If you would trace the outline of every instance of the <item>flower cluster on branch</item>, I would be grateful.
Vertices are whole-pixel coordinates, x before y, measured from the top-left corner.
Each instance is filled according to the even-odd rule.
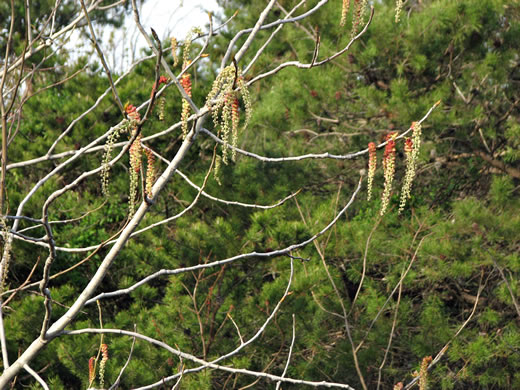
[[[392,188],[395,171],[395,165],[396,149],[395,140],[397,133],[393,132],[387,135],[387,143],[385,147],[383,159],[382,163],[383,167],[384,177],[384,188],[382,196],[382,201],[380,213],[382,217],[385,213],[389,204]]]
[[[222,162],[227,164],[228,150],[228,145],[236,146],[238,138],[238,133],[240,116],[239,97],[243,100],[245,112],[244,128],[247,126],[251,116],[251,100],[249,91],[243,78],[240,71],[232,64],[222,70],[215,80],[211,90],[207,97],[206,104],[211,107],[215,127],[218,129],[218,133],[224,142],[222,149]],[[236,155],[233,147],[232,158],[234,160]]]

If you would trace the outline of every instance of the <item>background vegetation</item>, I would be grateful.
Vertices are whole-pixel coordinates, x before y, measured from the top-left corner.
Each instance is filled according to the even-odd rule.
[[[372,200],[366,201],[366,186],[344,218],[327,234],[296,254],[310,261],[296,262],[291,294],[261,338],[229,361],[233,366],[280,374],[284,368],[292,335],[292,313],[295,317],[296,335],[288,377],[346,383],[361,388],[343,315],[344,309],[366,387],[390,389],[398,382],[409,383],[425,357],[444,353],[428,374],[431,389],[520,389],[520,308],[518,304],[520,267],[520,222],[519,211],[520,157],[519,91],[520,76],[520,4],[505,0],[408,0],[398,23],[394,21],[395,1],[376,2],[374,20],[365,35],[347,53],[326,66],[306,70],[288,68],[252,86],[253,118],[239,139],[239,146],[260,155],[274,157],[327,152],[339,154],[365,149],[369,141],[381,142],[389,131],[404,131],[438,100],[443,102],[423,125],[423,143],[411,200],[402,215],[397,213],[399,194],[396,190],[386,216],[379,215],[383,176],[378,167]],[[174,223],[145,232],[130,241],[103,283],[104,292],[126,287],[154,271],[218,260],[246,251],[278,249],[306,239],[327,224],[350,198],[367,160],[305,160],[280,164],[263,162],[238,155],[237,160],[221,167],[220,184],[211,176],[205,191],[220,198],[269,205],[301,189],[297,197],[272,210],[255,210],[220,204],[201,197],[196,207]],[[269,315],[287,285],[290,259],[284,257],[267,260],[259,258],[204,271],[159,278],[128,295],[100,302],[104,328],[136,329],[207,360],[222,355],[239,343],[232,317],[243,336],[251,336]],[[10,163],[44,155],[56,137],[81,112],[85,111],[108,86],[100,69],[83,57],[71,62],[65,55],[53,58],[52,69],[31,81],[35,91],[84,69],[66,84],[33,95],[25,104],[17,138],[10,147]],[[55,227],[59,246],[86,247],[109,238],[124,225],[128,210],[126,161],[111,171],[110,198],[102,195],[99,181],[91,180],[61,197],[51,212],[52,220],[90,214],[74,224]],[[321,38],[320,59],[345,46],[351,38],[351,11],[345,28],[340,26],[341,2],[337,0],[297,26],[285,27],[249,73],[257,74],[288,60],[311,61],[314,49],[314,29],[318,25]],[[100,338],[84,335],[54,340],[34,362],[53,389],[87,388],[89,358],[97,354]],[[226,16],[241,11],[210,49],[208,62],[193,71],[193,101],[204,102],[219,64],[229,39],[240,29],[253,25],[265,2],[233,0],[223,3]],[[19,292],[3,311],[10,354],[13,358],[38,336],[44,308],[36,289]],[[154,382],[178,371],[179,361],[160,349],[138,341],[120,387],[131,388]],[[100,106],[81,120],[55,151],[71,150],[100,135],[121,118],[109,95]],[[107,249],[103,249],[83,265],[52,281],[55,317],[61,315],[87,283]],[[182,389],[239,388],[273,388],[272,382],[207,370],[183,378]],[[197,192],[176,175],[142,225],[174,215],[191,202]],[[38,257],[45,258],[47,250],[15,240],[7,288],[15,288],[25,281]],[[154,61],[144,62],[117,87],[123,100],[133,103],[147,99],[154,77]],[[8,170],[8,204],[15,208],[27,187],[51,169],[55,162],[42,162],[36,166]],[[26,216],[39,215],[42,201],[59,186],[101,163],[102,154],[90,154],[74,167],[44,186],[26,208]],[[203,134],[180,169],[200,186],[211,161],[214,142]],[[105,381],[111,385],[129,355],[130,339],[105,335],[110,354]],[[171,138],[154,140],[149,145],[171,159],[180,145],[181,133]],[[180,116],[180,97],[172,90],[166,91],[165,121],[175,122]],[[75,320],[74,328],[99,327],[98,309],[92,304]],[[65,269],[87,256],[60,251],[54,271]],[[396,184],[400,186],[404,172],[403,142],[398,143]],[[277,20],[297,2],[284,0],[267,19]],[[262,32],[242,63],[246,65],[271,32]],[[156,115],[142,131],[145,136],[165,128]],[[31,377],[19,376],[16,387],[38,388]],[[36,229],[30,233],[36,237],[46,234]],[[394,289],[404,274],[402,288]],[[34,273],[41,276],[42,264]]]

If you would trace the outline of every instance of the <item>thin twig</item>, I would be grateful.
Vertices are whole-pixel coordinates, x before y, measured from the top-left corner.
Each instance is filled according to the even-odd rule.
[[[458,336],[466,326],[471,320],[474,314],[479,303],[480,294],[488,283],[489,275],[483,285],[482,281],[484,274],[484,269],[482,269],[480,279],[479,286],[474,304],[471,313],[465,321],[459,328],[453,336],[444,346],[438,353],[429,365],[428,367],[428,371],[432,369],[435,364],[439,362],[447,350],[449,346]],[[403,389],[406,390],[412,388],[419,380],[421,376],[418,376],[409,383]]]
[[[38,383],[42,386],[44,390],[49,390],[49,388],[45,381],[43,380],[37,372],[32,369],[26,364],[23,368],[32,376],[35,378]]]
[[[349,316],[350,314],[354,308],[358,297],[363,285],[364,280],[366,273],[366,268],[368,251],[370,242],[373,235],[382,219],[383,218],[379,217],[371,231],[368,237],[366,242],[363,260],[362,273],[358,288],[355,295],[350,308],[349,312]]]
[[[136,340],[135,336],[132,341],[132,342],[128,358],[124,365],[121,369],[118,375],[118,376],[113,384],[109,389],[110,390],[116,390],[119,386],[121,379],[122,376],[125,370],[129,364],[132,357],[133,352]],[[134,323],[134,333],[136,330],[136,326]]]
[[[85,15],[86,20],[90,31],[92,44],[93,44],[97,52],[108,78],[114,99],[116,102],[120,110],[122,115],[125,116],[125,111],[113,81],[111,72],[105,59],[102,51],[97,41],[96,35],[91,22],[88,11],[84,3],[84,0],[80,0],[81,6]]]
[[[498,264],[494,258],[493,259],[494,265],[495,267],[499,272],[502,278],[506,285],[511,297],[513,305],[514,305],[516,312],[519,318],[520,318],[520,307],[517,301],[516,300],[515,295],[508,280],[507,279],[502,269]]]
[[[301,380],[300,379],[286,378],[266,373],[220,365],[202,360],[190,354],[178,350],[159,340],[134,332],[118,329],[104,329],[87,328],[69,331],[63,331],[61,335],[99,334],[101,333],[108,334],[113,334],[133,337],[137,338],[164,349],[169,352],[175,355],[194,362],[205,368],[217,369],[221,371],[252,376],[266,379],[274,381],[278,381],[300,385],[305,385],[315,387],[332,387],[350,390],[354,390],[352,387],[346,384],[322,381],[321,382]],[[133,390],[140,390],[149,389],[158,386],[150,385]],[[185,374],[189,371],[185,369]],[[159,384],[163,383],[162,379]]]
[[[282,378],[286,375],[290,362],[293,349],[295,340],[295,316],[293,312],[292,317],[292,338],[289,350],[286,364],[283,372],[281,376]],[[276,390],[280,388],[281,383],[279,380],[276,385]]]
[[[401,283],[399,286],[398,296],[396,304],[392,326],[389,337],[387,347],[385,351],[384,357],[378,370],[378,377],[377,386],[376,390],[379,390],[381,383],[382,370],[386,362],[388,354],[390,350],[395,330],[397,322],[400,302],[402,293],[402,288],[403,284]]]
[[[322,248],[320,246],[316,239],[313,243],[320,257],[323,266],[329,281],[334,291],[342,309],[345,329],[346,334],[349,341],[356,371],[361,384],[364,390],[368,390],[364,378],[359,362],[357,355],[357,350],[354,343],[350,329],[350,325],[348,319],[346,308],[344,304],[343,299],[333,279],[328,266],[326,263]],[[295,200],[296,204],[302,220],[305,225],[308,226],[307,222],[299,205],[296,199]]]
[[[345,160],[354,159],[368,153],[368,148],[355,152],[343,155],[337,155],[326,152],[317,154],[307,154],[298,156],[284,157],[276,157],[272,158],[259,155],[233,146],[223,141],[209,130],[202,128],[201,132],[207,135],[215,141],[224,146],[236,151],[238,153],[246,156],[251,157],[263,162],[278,163],[292,161],[299,161],[307,159],[330,159]],[[441,102],[436,102],[418,122],[421,123],[425,121],[440,103]],[[403,132],[398,136],[394,138],[395,140],[404,138],[408,133],[412,131],[411,125],[407,130]],[[389,142],[387,141],[377,145],[377,149],[381,149]]]

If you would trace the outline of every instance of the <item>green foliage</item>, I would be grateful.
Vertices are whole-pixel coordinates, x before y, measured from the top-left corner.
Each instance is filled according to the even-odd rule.
[[[308,70],[288,68],[252,86],[253,116],[237,145],[264,156],[287,156],[323,152],[341,154],[366,148],[367,143],[380,141],[388,131],[404,131],[439,99],[442,104],[423,125],[424,140],[409,206],[398,216],[399,195],[395,190],[386,216],[379,218],[383,177],[379,158],[372,202],[360,193],[355,203],[334,227],[312,244],[291,254],[310,261],[294,261],[294,281],[280,310],[259,339],[223,364],[280,374],[284,368],[292,335],[292,313],[296,319],[296,340],[287,375],[295,378],[344,382],[361,389],[342,313],[345,307],[355,347],[362,343],[356,356],[369,389],[375,387],[397,310],[395,329],[381,377],[383,389],[408,380],[425,356],[435,356],[449,343],[446,353],[430,372],[430,386],[446,389],[488,388],[505,389],[520,387],[520,333],[514,299],[518,300],[520,265],[518,171],[520,128],[518,124],[518,5],[502,0],[427,1],[406,3],[399,25],[394,22],[394,1],[375,2],[376,16],[366,34],[344,55],[327,66]],[[222,167],[220,186],[211,177],[204,191],[223,199],[267,205],[301,189],[299,196],[274,209],[258,210],[217,203],[204,198],[182,218],[143,233],[130,240],[105,278],[100,292],[126,288],[154,272],[219,260],[249,251],[266,252],[306,240],[329,223],[350,198],[366,160],[309,160],[279,164],[264,163],[238,155],[236,161]],[[126,295],[101,301],[104,327],[138,331],[209,361],[241,345],[232,317],[245,340],[253,336],[281,298],[289,277],[290,259],[256,257],[221,267],[157,278]],[[58,247],[86,247],[107,240],[125,224],[127,215],[128,157],[111,170],[110,198],[104,200],[97,176],[59,198],[50,211],[51,220],[83,217],[74,223],[54,226]],[[36,94],[26,102],[19,136],[9,149],[11,162],[44,156],[54,139],[107,88],[106,79],[92,66],[65,85]],[[47,368],[44,375],[52,389],[81,388],[88,386],[88,359],[99,351],[100,336],[63,336],[50,343],[33,365]],[[139,340],[120,387],[131,388],[151,383],[195,365]],[[39,336],[44,300],[33,290],[18,293],[4,317],[11,357]],[[288,60],[311,61],[315,41],[303,37],[302,27],[286,26],[249,73],[253,76]],[[109,95],[55,148],[60,153],[88,143],[122,120]],[[51,281],[55,320],[69,306],[91,277],[109,247],[104,247],[84,264]],[[337,0],[311,17],[308,26],[320,25],[321,59],[348,44],[351,31],[339,27],[341,2]],[[143,227],[180,213],[198,193],[177,175],[139,226]],[[16,240],[13,245],[13,263],[8,284],[12,289],[23,283],[39,255],[35,275],[41,275],[47,250]],[[26,207],[25,215],[38,217],[46,197],[82,172],[99,166],[103,155],[91,154],[41,188]],[[117,87],[123,101],[136,104],[148,98],[154,81],[153,61],[143,63]],[[209,58],[219,58],[232,32],[253,24],[264,3],[247,1],[227,1],[226,14],[243,8],[228,30],[216,39]],[[253,383],[252,378],[208,370],[184,376],[183,389],[239,388]],[[201,134],[180,169],[200,186],[212,159],[213,143]],[[31,168],[12,169],[8,172],[10,208],[19,204],[28,186],[53,168],[54,161]],[[104,382],[112,384],[128,356],[132,338],[112,335],[104,337],[110,353]],[[153,115],[143,128],[143,136],[154,134],[180,118],[181,96],[171,88],[166,91],[165,123]],[[194,70],[193,99],[202,105],[216,75],[213,69]],[[146,144],[171,159],[180,146],[180,131],[171,137],[154,140]],[[90,304],[78,317],[72,328],[100,327],[97,308]],[[37,90],[84,66],[87,59],[79,59],[77,64],[34,81]],[[52,273],[64,270],[85,258],[86,254],[59,252]],[[404,173],[403,144],[398,142],[396,183],[399,187]],[[261,31],[248,56],[238,65],[244,67],[271,32]],[[272,383],[261,379],[254,388],[272,388]],[[41,238],[45,230],[37,227],[30,234]],[[268,21],[284,16],[276,10]],[[454,337],[469,316],[469,323]],[[399,301],[398,283],[403,278]]]

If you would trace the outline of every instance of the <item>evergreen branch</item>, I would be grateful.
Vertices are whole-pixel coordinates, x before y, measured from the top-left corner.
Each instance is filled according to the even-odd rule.
[[[143,339],[154,344],[162,346],[178,356],[202,364],[198,367],[184,370],[182,372],[163,379],[153,384],[135,389],[136,390],[143,390],[158,387],[187,373],[198,372],[206,368],[213,368],[220,369],[225,366],[216,365],[216,363],[234,356],[247,346],[251,344],[263,334],[267,326],[277,314],[283,302],[290,293],[290,289],[294,273],[293,259],[290,260],[291,269],[287,286],[284,293],[271,313],[262,325],[252,337],[244,343],[241,339],[241,344],[232,351],[210,362],[199,359],[197,361],[193,360],[194,356],[175,350],[164,343],[144,336]],[[261,378],[263,377],[281,382],[310,385],[316,387],[335,387],[352,389],[349,385],[337,384],[326,382],[313,382],[290,379],[284,379],[285,371],[281,377],[276,377],[272,375],[258,372],[254,374],[240,369],[233,369],[229,372],[251,375]],[[101,333],[106,329],[84,329],[77,331],[65,331],[61,334],[69,335],[87,333]],[[111,333],[131,335],[128,332],[114,329],[109,332]],[[293,316],[293,339],[290,349],[288,363],[294,343],[294,314]],[[142,338],[138,336],[135,337]]]
[[[379,310],[376,315],[372,320],[369,326],[365,331],[365,336],[357,346],[356,351],[360,349],[364,343],[368,336],[368,335],[382,313],[392,298],[395,293],[400,287],[407,275],[411,269],[417,257],[419,251],[425,238],[433,233],[429,233],[421,238],[404,273],[402,275],[398,282],[387,298],[385,302]],[[416,232],[413,239],[411,247],[412,247],[419,234],[422,230],[423,223]]]
[[[349,323],[348,316],[344,302],[331,274],[328,266],[325,260],[324,252],[316,239],[313,243],[316,250],[317,251],[326,274],[329,281],[340,304],[343,313],[342,317],[344,322],[345,331],[351,347],[352,356],[353,358],[356,371],[361,384],[364,390],[368,390],[365,381],[359,362],[357,355],[357,350],[355,347],[351,332]],[[297,201],[296,202],[297,207],[302,220],[305,226],[308,226],[307,222],[301,209]],[[360,181],[361,184],[361,178]]]
[[[382,216],[379,216],[367,239],[365,246],[364,257],[363,255],[362,273],[361,278],[356,292],[351,304],[351,307],[349,311],[349,316],[354,308],[359,295],[362,288],[366,273],[367,259],[368,251],[370,242],[373,235],[382,220]]]
[[[382,372],[383,368],[386,363],[387,357],[389,353],[394,335],[398,318],[399,308],[401,300],[403,283],[399,284],[399,290],[397,299],[396,306],[394,313],[394,317],[392,322],[392,326],[390,332],[387,345],[383,359],[378,369],[378,378],[376,390],[379,390],[381,383]]]
[[[289,200],[297,196],[301,192],[301,188],[299,190],[289,195],[277,202],[271,205],[264,205],[245,203],[237,201],[231,201],[219,198],[211,195],[204,191],[200,192],[203,196],[211,200],[224,204],[229,205],[233,205],[248,208],[261,209],[265,210],[275,208],[280,206]],[[179,169],[175,172],[180,176],[192,187],[197,190],[200,190],[200,187],[198,186],[189,179],[188,176],[182,173]]]
[[[449,346],[458,336],[466,326],[470,322],[474,315],[479,302],[480,295],[486,285],[490,275],[482,285],[482,281],[484,274],[484,269],[482,269],[480,279],[479,286],[472,310],[469,316],[459,328],[457,331],[438,353],[428,366],[427,369],[429,372],[437,362],[438,363],[443,356],[447,350]],[[421,378],[421,376],[417,376],[404,387],[404,390],[407,390],[413,387]]]

